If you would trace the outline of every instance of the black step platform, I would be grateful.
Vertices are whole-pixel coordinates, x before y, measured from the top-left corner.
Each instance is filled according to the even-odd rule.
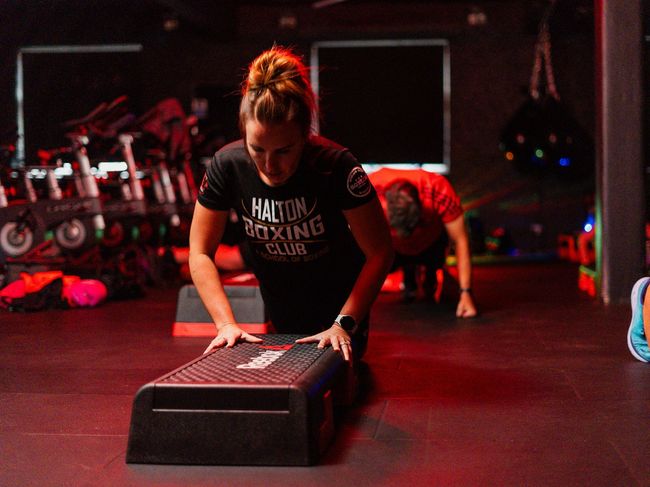
[[[201,357],[143,386],[134,398],[126,459],[127,463],[230,465],[308,465],[316,463],[334,435],[332,407],[335,392],[347,378],[348,367],[340,355],[330,348],[318,349],[316,344],[295,344],[298,335],[262,335],[263,344],[241,343],[230,349],[219,349]]]

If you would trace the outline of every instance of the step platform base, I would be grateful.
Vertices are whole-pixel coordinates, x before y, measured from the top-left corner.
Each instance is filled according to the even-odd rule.
[[[232,348],[217,349],[143,386],[134,397],[126,459],[127,463],[226,465],[311,465],[317,462],[334,436],[333,409],[339,391],[345,391],[350,369],[339,354],[330,348],[319,349],[315,343],[295,344],[298,335],[265,335],[261,344],[241,343]]]

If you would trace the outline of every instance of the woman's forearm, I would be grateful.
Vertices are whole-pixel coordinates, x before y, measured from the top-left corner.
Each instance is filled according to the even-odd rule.
[[[189,262],[190,272],[194,283],[199,294],[208,312],[218,329],[224,325],[230,323],[236,323],[234,315],[223,286],[220,280],[218,271],[213,260],[209,255],[202,253],[194,254],[190,251]]]

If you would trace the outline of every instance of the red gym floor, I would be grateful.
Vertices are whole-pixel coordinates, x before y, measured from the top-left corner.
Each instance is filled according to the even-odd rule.
[[[177,288],[151,289],[145,299],[107,303],[96,309],[42,312],[31,314],[0,312],[0,485],[7,486],[306,486],[310,485],[399,486],[504,486],[579,486],[650,485],[650,366],[636,361],[627,353],[626,334],[630,313],[627,305],[602,306],[577,289],[577,267],[564,263],[476,267],[474,290],[483,315],[471,321],[457,321],[451,308],[420,302],[404,305],[395,294],[382,294],[374,308],[361,400],[341,417],[334,441],[321,464],[313,467],[241,467],[128,465],[124,463],[133,394],[141,385],[199,356],[208,342],[202,338],[171,338]]]

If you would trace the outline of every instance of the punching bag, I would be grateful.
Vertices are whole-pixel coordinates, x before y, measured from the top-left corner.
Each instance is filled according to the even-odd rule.
[[[545,175],[550,173],[568,179],[577,179],[588,175],[594,166],[594,144],[590,137],[574,118],[566,107],[560,100],[555,84],[551,60],[551,47],[548,21],[553,5],[552,3],[540,25],[540,30],[535,49],[535,61],[527,98],[502,130],[499,147],[506,159],[512,162],[516,169],[525,174]],[[543,69],[545,83],[540,83]]]

